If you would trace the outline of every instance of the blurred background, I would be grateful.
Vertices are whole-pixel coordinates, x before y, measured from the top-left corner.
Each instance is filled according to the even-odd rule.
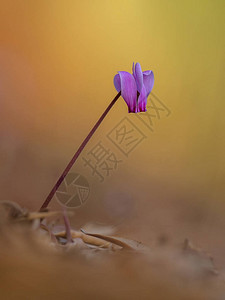
[[[224,190],[225,161],[224,154],[225,139],[224,96],[224,2],[219,0],[213,1],[155,1],[151,0],[103,1],[58,1],[0,0],[0,96],[1,101],[0,118],[0,176],[1,200],[15,201],[31,210],[38,210],[51,189],[80,144],[116,93],[113,83],[113,77],[119,70],[131,71],[133,62],[140,62],[144,70],[153,70],[155,77],[153,92],[167,108],[169,113],[153,119],[154,130],[150,130],[138,117],[128,114],[125,102],[120,98],[82,154],[72,171],[85,177],[90,189],[88,197],[83,205],[70,209],[75,213],[71,220],[77,228],[88,222],[116,226],[119,231],[130,238],[135,238],[149,244],[161,239],[179,243],[188,237],[196,244],[216,256],[218,265],[225,265],[225,245],[221,237],[224,232]],[[114,171],[101,182],[88,166],[84,165],[83,157],[88,157],[92,148],[100,142],[122,161]],[[127,157],[109,140],[108,135],[125,116],[146,136]],[[55,196],[49,208],[57,209],[61,207]]]

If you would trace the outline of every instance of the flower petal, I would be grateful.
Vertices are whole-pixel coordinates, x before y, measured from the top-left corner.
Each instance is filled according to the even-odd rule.
[[[121,87],[120,78],[119,74],[116,74],[114,77],[114,85],[118,93],[119,92],[121,91]]]
[[[144,71],[143,74],[143,81],[146,91],[146,92],[147,98],[150,93],[153,87],[154,83],[154,75],[152,71],[150,70],[146,71]]]
[[[119,71],[121,90],[121,94],[128,106],[128,112],[136,112],[137,106],[137,86],[134,77],[129,73],[125,71]]]
[[[145,86],[143,84],[142,90],[138,98],[138,107],[137,112],[144,112],[146,111],[147,99],[147,94]]]
[[[136,81],[137,87],[138,92],[141,93],[142,88],[143,84],[143,75],[141,67],[139,63],[137,63],[136,62],[135,69],[133,64],[133,74]]]

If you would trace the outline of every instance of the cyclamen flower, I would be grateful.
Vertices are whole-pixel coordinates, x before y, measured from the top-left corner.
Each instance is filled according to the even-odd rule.
[[[125,71],[121,71],[116,74],[114,78],[114,85],[118,93],[121,91],[121,94],[128,106],[128,112],[130,113],[145,112],[146,110],[147,99],[153,87],[154,83],[154,73],[150,70],[142,72],[141,65],[137,62],[135,66],[133,62],[133,75]]]
[[[119,74],[115,75],[114,80],[114,84],[116,89],[118,93],[110,103],[106,109],[100,117],[94,126],[84,140],[76,152],[55,184],[42,205],[40,210],[45,210],[51,201],[55,193],[72,167],[91,138],[106,116],[118,99],[122,96],[126,102],[128,106],[128,111],[133,113],[142,112],[146,111],[147,98],[151,91],[153,87],[154,83],[154,75],[152,71],[146,71],[142,72],[140,64],[136,62],[136,65],[133,64],[133,76],[129,73],[124,71],[118,72]],[[68,223],[66,226],[69,227]]]

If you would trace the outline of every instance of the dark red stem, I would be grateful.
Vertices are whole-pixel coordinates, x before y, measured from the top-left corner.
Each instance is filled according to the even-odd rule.
[[[78,158],[81,152],[82,152],[86,145],[101,123],[112,107],[121,95],[121,92],[119,92],[111,102],[99,119],[94,126],[88,135],[82,143],[75,154],[74,155],[69,163],[50,192],[40,209],[41,210],[46,209],[49,204],[55,193],[73,165]]]

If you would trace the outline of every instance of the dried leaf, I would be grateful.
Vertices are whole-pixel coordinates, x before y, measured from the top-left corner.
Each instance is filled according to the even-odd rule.
[[[85,224],[82,228],[85,232],[92,233],[96,233],[104,235],[113,235],[111,234],[115,233],[115,227],[109,226],[105,226],[97,224],[89,223]]]
[[[104,240],[94,237],[89,236],[81,232],[76,231],[72,230],[71,231],[71,235],[72,239],[76,239],[79,238],[83,240],[86,244],[88,244],[103,248],[109,248],[111,244],[110,243],[106,243]],[[66,238],[66,231],[60,231],[62,232],[55,233],[56,238],[57,237]]]
[[[122,238],[120,237],[108,236],[100,234],[94,234],[85,232],[83,229],[80,230],[86,235],[98,238],[106,241],[121,247],[122,248],[128,250],[143,250],[147,248],[139,242]]]
[[[21,217],[18,218],[18,221],[23,221],[28,220],[28,221],[36,219],[43,219],[49,217],[57,216],[62,214],[62,212],[58,211],[53,211],[51,212],[33,212],[29,213],[25,216]]]
[[[28,212],[27,210],[22,208],[20,205],[15,202],[11,201],[0,201],[0,204],[7,214],[7,217],[11,219],[15,219],[19,217],[26,216]]]

